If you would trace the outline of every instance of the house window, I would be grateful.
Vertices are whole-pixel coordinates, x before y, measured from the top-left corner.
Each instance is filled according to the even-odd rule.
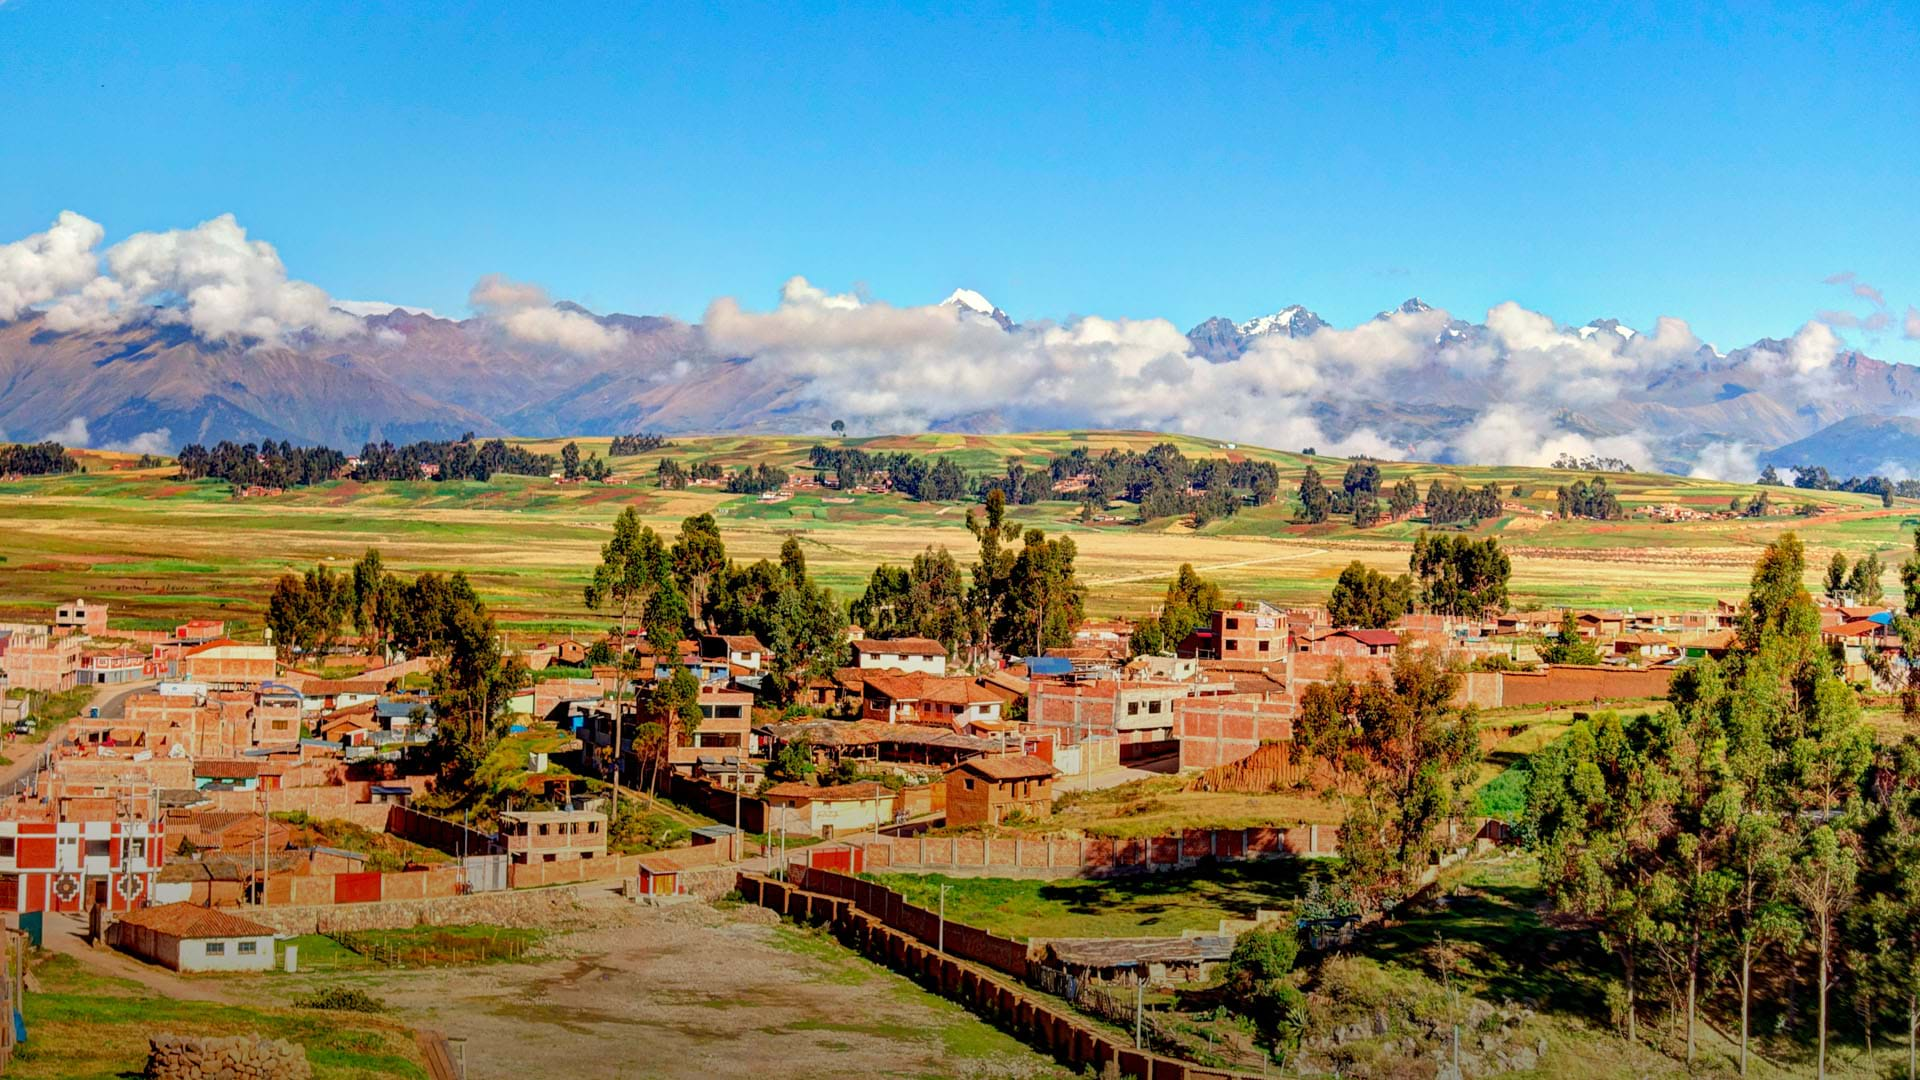
[[[1159,714],[1162,710],[1162,702],[1156,700],[1149,703],[1147,711],[1151,714]]]
[[[130,848],[130,858],[136,860],[144,860],[146,856],[146,839],[142,837],[134,837],[129,840]]]
[[[1225,622],[1225,629],[1234,630],[1238,628],[1238,622],[1237,618],[1228,618]]]
[[[1127,711],[1129,716],[1137,715],[1139,711],[1139,702],[1129,702],[1128,704]]]
[[[1270,642],[1266,640],[1261,640],[1258,644],[1258,651],[1264,653],[1269,651]]]
[[[7,859],[15,858],[15,839],[11,837],[0,838],[0,858]]]
[[[557,857],[555,853],[546,853],[543,857],[543,862],[553,862],[557,860]]]
[[[208,941],[204,947],[205,955],[210,956],[224,956],[226,952],[226,946],[224,942],[218,942]]]
[[[248,940],[237,943],[237,951],[239,955],[255,955],[257,952],[257,941]]]
[[[104,858],[109,856],[111,852],[111,842],[107,840],[87,840],[86,845],[86,855],[90,858]]]
[[[975,789],[975,780],[972,778],[965,778],[964,780],[965,790],[971,791]]]

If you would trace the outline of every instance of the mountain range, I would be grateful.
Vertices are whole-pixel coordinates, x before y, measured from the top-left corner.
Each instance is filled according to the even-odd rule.
[[[815,373],[718,348],[704,327],[665,317],[597,314],[563,301],[553,311],[601,326],[614,344],[598,351],[572,351],[515,336],[495,318],[450,319],[400,308],[359,316],[365,333],[323,338],[303,331],[273,343],[204,340],[159,309],[110,331],[57,333],[33,310],[0,325],[0,437],[34,439],[80,420],[93,445],[169,450],[189,442],[280,440],[355,448],[367,441],[482,435],[824,431],[847,405],[808,391]],[[1920,369],[1841,349],[1784,377],[1780,366],[1795,342],[1763,340],[1725,354],[1703,343],[1654,365],[1611,374],[1619,388],[1573,405],[1544,394],[1530,407],[1531,423],[1582,438],[1635,437],[1653,446],[1651,464],[1682,471],[1704,446],[1735,443],[1782,465],[1813,461],[1843,474],[1911,461],[1920,472],[1920,422],[1896,418],[1920,410]],[[1462,460],[1461,436],[1518,376],[1551,383],[1558,372],[1516,370],[1507,334],[1461,319],[1436,320],[1423,352],[1364,390],[1301,391],[1299,405],[1331,439],[1359,429],[1378,433],[1406,455]],[[1302,305],[1250,319],[1208,318],[1185,334],[1191,355],[1218,367],[1247,363],[1277,343],[1304,351],[1334,328]],[[938,307],[1011,336],[1029,331],[976,291],[959,288]],[[1019,388],[1010,385],[1008,409],[975,410],[932,421],[934,428],[979,430],[1032,420],[1018,411]],[[1637,332],[1611,318],[1555,332],[1627,356]],[[1049,415],[1060,426],[1113,426],[1105,416]],[[1376,317],[1424,316],[1433,309],[1412,298]],[[1560,365],[1555,352],[1525,363]],[[1865,437],[1886,444],[1866,450],[1852,443]]]

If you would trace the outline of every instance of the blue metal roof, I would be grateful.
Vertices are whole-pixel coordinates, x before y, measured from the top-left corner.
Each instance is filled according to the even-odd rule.
[[[1028,657],[1024,661],[1030,673],[1038,675],[1057,675],[1072,674],[1072,665],[1070,659],[1063,657]]]

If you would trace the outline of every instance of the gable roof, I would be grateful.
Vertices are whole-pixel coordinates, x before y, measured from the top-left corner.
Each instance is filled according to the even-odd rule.
[[[940,642],[920,637],[908,637],[892,639],[875,639],[867,638],[852,642],[855,651],[877,655],[925,656],[947,656],[947,650]]]
[[[763,794],[775,797],[827,802],[846,801],[862,801],[894,797],[896,793],[886,785],[875,781],[862,781],[843,785],[815,786],[799,782],[787,782],[775,785],[767,789]]]
[[[122,916],[118,921],[124,924],[183,939],[234,937],[272,937],[276,932],[271,928],[217,909],[182,901],[133,911]]]
[[[1346,629],[1337,632],[1341,636],[1345,636],[1372,647],[1396,646],[1400,644],[1401,638],[1395,631],[1379,629]]]
[[[1007,756],[1003,755],[994,755],[970,759],[955,766],[956,770],[971,771],[995,781],[1050,778],[1056,774],[1054,767],[1040,758],[1030,755]]]

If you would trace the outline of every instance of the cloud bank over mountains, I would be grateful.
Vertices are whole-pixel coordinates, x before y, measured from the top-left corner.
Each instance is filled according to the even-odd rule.
[[[1166,319],[1088,316],[1015,323],[978,293],[962,288],[940,304],[896,305],[790,278],[771,308],[756,310],[729,296],[712,301],[698,327],[667,319],[595,314],[500,273],[480,277],[468,295],[473,317],[455,322],[423,308],[331,298],[320,286],[290,277],[273,245],[253,237],[228,213],[185,229],[136,233],[104,249],[105,229],[69,210],[44,231],[0,246],[0,346],[23,371],[107,354],[118,336],[182,332],[198,379],[272,363],[294,372],[321,358],[369,394],[390,383],[445,407],[419,422],[565,430],[567,418],[608,428],[822,430],[831,418],[868,432],[1114,427],[1162,429],[1331,454],[1542,465],[1568,454],[1747,480],[1761,452],[1850,414],[1830,400],[1895,369],[1877,406],[1920,411],[1920,371],[1851,353],[1838,331],[1890,331],[1894,316],[1883,292],[1846,272],[1826,279],[1853,305],[1807,321],[1791,336],[1721,353],[1672,316],[1640,332],[1608,319],[1573,328],[1509,301],[1481,314],[1477,323],[1412,299],[1354,327],[1334,327],[1297,305],[1240,324],[1216,317],[1187,332]],[[123,411],[100,373],[79,373],[90,389],[61,407],[105,412],[38,413],[59,434],[160,450],[170,440],[217,438],[228,411],[259,419],[274,403],[224,397],[217,387],[165,409]],[[359,427],[339,418],[329,432],[390,431],[378,418]],[[1907,308],[1902,330],[1920,338],[1920,309]],[[307,431],[292,419],[276,419],[260,431]],[[7,338],[7,326],[32,323],[35,337]],[[21,426],[0,396],[0,422]]]

